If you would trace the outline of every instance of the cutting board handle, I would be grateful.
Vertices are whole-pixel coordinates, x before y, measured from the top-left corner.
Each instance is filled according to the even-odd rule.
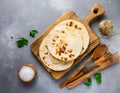
[[[88,15],[84,21],[85,23],[89,24],[91,20],[92,20],[103,15],[105,12],[104,8],[99,4],[98,3],[94,5],[90,11],[89,15]]]

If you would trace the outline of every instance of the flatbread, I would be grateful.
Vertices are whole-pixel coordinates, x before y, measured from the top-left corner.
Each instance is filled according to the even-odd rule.
[[[57,59],[65,62],[73,60],[77,58],[80,54],[82,50],[82,41],[81,36],[77,30],[70,28],[72,27],[63,26],[59,26],[61,27],[57,27],[53,28],[49,34],[48,40],[50,41],[47,43],[48,47],[48,49],[51,55]]]
[[[81,54],[83,54],[86,50],[88,48],[89,42],[89,35],[86,28],[85,29],[84,25],[77,21],[73,20],[66,20],[61,22],[55,27],[64,26],[68,26],[73,28],[77,30],[81,35],[82,41],[83,41],[83,45]]]
[[[47,46],[48,38],[50,36],[46,36],[42,42],[39,48],[39,54],[40,58],[44,64],[45,65],[49,68],[56,71],[62,71],[67,69],[71,67],[74,61],[64,62],[58,60],[53,57],[49,52],[47,47],[49,46]]]

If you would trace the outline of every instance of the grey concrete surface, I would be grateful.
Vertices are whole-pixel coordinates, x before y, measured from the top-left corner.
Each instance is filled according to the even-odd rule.
[[[120,32],[120,0],[0,0],[0,93],[120,93],[120,64],[115,65],[109,68],[102,71],[101,70],[102,76],[102,84],[96,84],[95,80],[92,76],[93,81],[92,86],[88,87],[83,84],[81,84],[72,89],[68,89],[66,88],[60,89],[58,88],[58,84],[71,74],[73,71],[69,72],[65,77],[60,80],[57,81],[51,78],[51,77],[45,70],[33,55],[30,50],[29,47],[30,43],[36,38],[29,37],[29,30],[33,29],[37,29],[39,32],[36,37],[40,34],[52,23],[66,11],[71,10],[75,11],[77,15],[81,18],[85,18],[89,12],[91,8],[95,3],[99,3],[105,8],[106,12],[103,18],[102,19],[91,24],[91,27],[96,34],[100,36],[100,34],[98,31],[98,25],[100,21],[104,19],[108,19],[112,20],[114,24],[114,28],[113,31],[118,32]],[[22,83],[18,78],[18,68],[25,63],[30,63],[34,64],[37,68],[38,74],[36,80],[28,84]],[[118,51],[120,51],[120,34],[116,35],[114,35],[109,39],[101,39],[101,43],[110,44],[110,46],[109,50],[113,52]],[[16,46],[16,41],[17,41],[19,37],[26,37],[29,41],[29,45],[19,49]],[[80,65],[79,63],[74,70]]]

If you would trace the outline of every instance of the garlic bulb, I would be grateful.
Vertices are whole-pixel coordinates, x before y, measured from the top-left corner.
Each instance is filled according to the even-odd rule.
[[[111,20],[102,20],[104,21],[100,22],[99,26],[99,30],[103,38],[104,35],[105,36],[110,36],[111,33],[113,29],[113,24]]]

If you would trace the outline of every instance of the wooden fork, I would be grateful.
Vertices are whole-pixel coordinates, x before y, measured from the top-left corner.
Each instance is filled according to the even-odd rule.
[[[99,66],[107,60],[112,57],[112,54],[110,53],[108,53],[106,54],[94,62],[91,66],[83,68],[83,69],[80,73],[70,80],[70,82],[71,82],[78,78],[89,71],[95,67]]]
[[[119,61],[120,57],[116,55],[113,55],[112,57],[103,63],[98,67],[94,70],[92,71],[87,74],[86,74],[72,82],[68,84],[67,83],[67,88],[72,88],[81,83],[86,79],[90,77],[92,75],[100,70],[104,69],[111,66]]]

